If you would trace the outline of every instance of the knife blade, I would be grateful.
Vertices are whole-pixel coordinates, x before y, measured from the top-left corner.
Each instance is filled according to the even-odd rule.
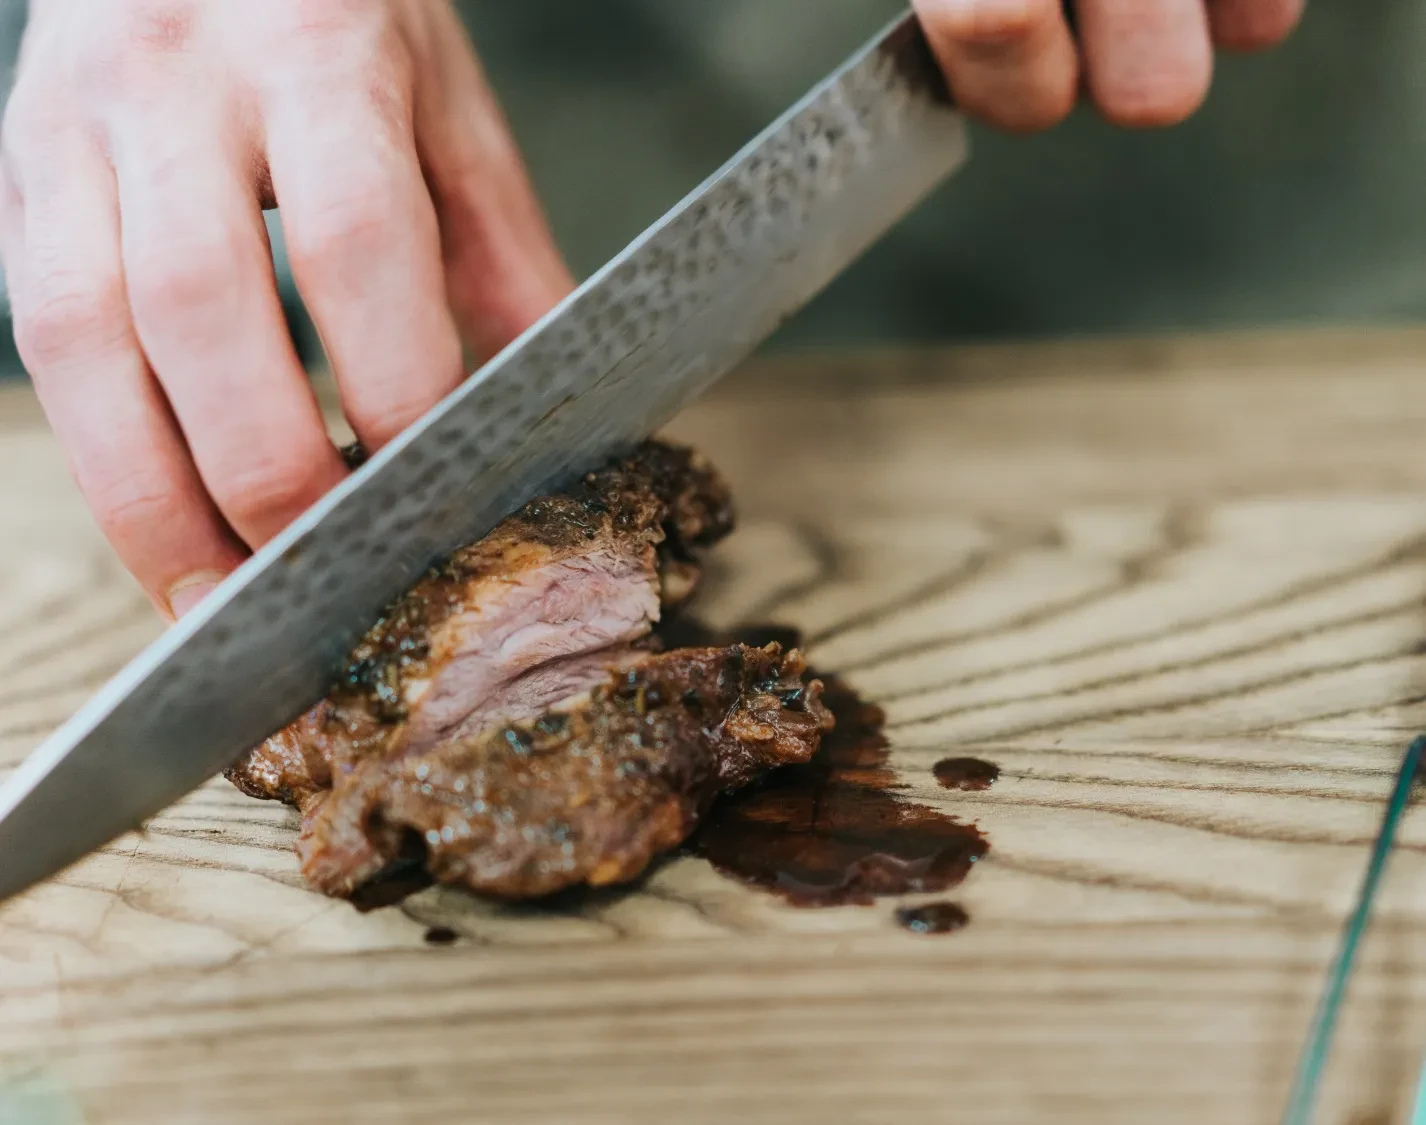
[[[244,564],[195,610],[140,654],[22,763],[0,792],[0,901],[15,894],[131,829],[196,787],[320,698],[342,657],[383,608],[442,556],[482,535],[525,501],[582,473],[654,432],[745,356],[967,158],[967,136],[913,15],[888,25],[576,291]]]

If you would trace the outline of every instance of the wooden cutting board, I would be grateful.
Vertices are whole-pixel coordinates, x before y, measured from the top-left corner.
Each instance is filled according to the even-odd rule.
[[[794,909],[683,858],[631,891],[564,908],[500,908],[436,889],[367,915],[304,890],[292,854],[294,814],[213,782],[148,827],[0,910],[0,1121],[152,1125],[159,1122],[706,1123],[734,1122],[1239,1123],[1276,1121],[1299,1045],[1404,745],[1426,717],[1426,331],[1394,331],[1075,344],[805,358],[749,366],[673,428],[706,449],[736,483],[742,530],[720,551],[704,608],[715,624],[774,618],[807,630],[815,660],[887,705],[895,766],[910,796],[980,823],[993,849],[955,896],[973,920],[957,934],[921,937],[896,928],[891,906]],[[0,395],[0,762],[12,765],[157,631],[150,611],[92,531],[27,391]],[[1349,1125],[1403,1121],[1426,1045],[1426,813],[1408,812],[1342,1025],[1320,1121]],[[986,793],[947,793],[929,771],[946,754],[986,757],[1005,771]],[[457,932],[454,945],[427,944],[432,926]]]

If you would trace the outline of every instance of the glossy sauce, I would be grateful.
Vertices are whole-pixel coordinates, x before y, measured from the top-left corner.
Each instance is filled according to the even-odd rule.
[[[715,802],[684,849],[707,859],[723,874],[767,890],[795,905],[810,907],[870,903],[883,896],[944,891],[961,883],[990,846],[975,826],[899,796],[881,709],[864,701],[835,677],[812,673],[824,682],[824,700],[837,722],[810,763],[775,770],[755,785]],[[414,843],[411,853],[351,897],[361,912],[391,905],[433,884]],[[796,631],[775,626],[740,630],[735,638],[716,636],[697,623],[682,621],[660,629],[666,647],[741,642],[760,646],[775,640],[788,649],[802,643]],[[895,911],[897,923],[917,933],[948,933],[965,926],[969,916],[954,902],[936,902]],[[944,759],[935,766],[936,779],[949,789],[986,789],[998,778],[998,767],[978,759]],[[448,945],[460,936],[444,926],[428,930],[424,940],[433,945]]]
[[[352,905],[361,913],[399,904],[408,897],[433,885],[436,880],[425,870],[423,856],[417,847],[414,854],[406,854],[370,881],[357,888],[350,898]]]
[[[897,910],[895,916],[897,923],[904,928],[916,933],[929,934],[949,933],[961,929],[969,922],[969,916],[964,909],[954,902],[940,901],[912,907],[905,907]]]
[[[992,763],[973,758],[947,758],[939,761],[933,766],[933,775],[943,788],[967,791],[979,791],[988,789],[1000,777],[1000,768]]]
[[[750,788],[716,801],[687,847],[727,875],[768,890],[796,905],[819,906],[870,902],[881,896],[943,891],[960,883],[989,848],[985,839],[974,826],[896,795],[897,783],[888,763],[889,745],[882,731],[885,715],[833,677],[819,676],[825,684],[824,699],[836,718],[836,725],[810,763],[778,769]],[[755,636],[739,635],[749,643],[796,641],[786,630],[758,630]]]

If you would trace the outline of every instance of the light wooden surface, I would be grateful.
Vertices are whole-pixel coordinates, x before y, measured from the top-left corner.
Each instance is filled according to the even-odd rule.
[[[292,854],[293,814],[214,782],[130,837],[0,911],[0,1120],[148,1125],[158,1122],[682,1122],[1248,1123],[1273,1121],[1404,743],[1426,720],[1426,332],[1392,332],[1044,346],[791,361],[744,370],[674,428],[702,445],[735,480],[743,528],[721,552],[705,609],[719,623],[776,617],[809,631],[815,658],[888,706],[898,768],[915,797],[980,821],[994,849],[957,895],[974,921],[957,935],[917,938],[893,927],[888,906],[796,911],[681,859],[640,889],[566,910],[497,908],[439,889],[367,916],[303,890]],[[11,390],[0,401],[0,761],[11,765],[156,631],[150,613],[91,530],[27,395]],[[1321,1121],[1349,1125],[1403,1121],[1426,1044],[1426,814],[1408,813],[1338,1042]],[[947,753],[986,756],[1006,771],[988,793],[948,795],[932,783],[929,767]],[[464,935],[450,948],[423,943],[433,923]]]

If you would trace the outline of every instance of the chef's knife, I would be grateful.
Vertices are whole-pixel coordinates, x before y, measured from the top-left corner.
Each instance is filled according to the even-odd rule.
[[[966,158],[966,135],[913,16],[907,14],[870,41],[599,272],[240,568],[194,611],[144,651],[26,760],[0,791],[0,899],[15,894],[142,822],[196,787],[318,699],[343,656],[384,607],[448,551],[483,534],[523,502],[576,476],[652,433],[756,347]]]

